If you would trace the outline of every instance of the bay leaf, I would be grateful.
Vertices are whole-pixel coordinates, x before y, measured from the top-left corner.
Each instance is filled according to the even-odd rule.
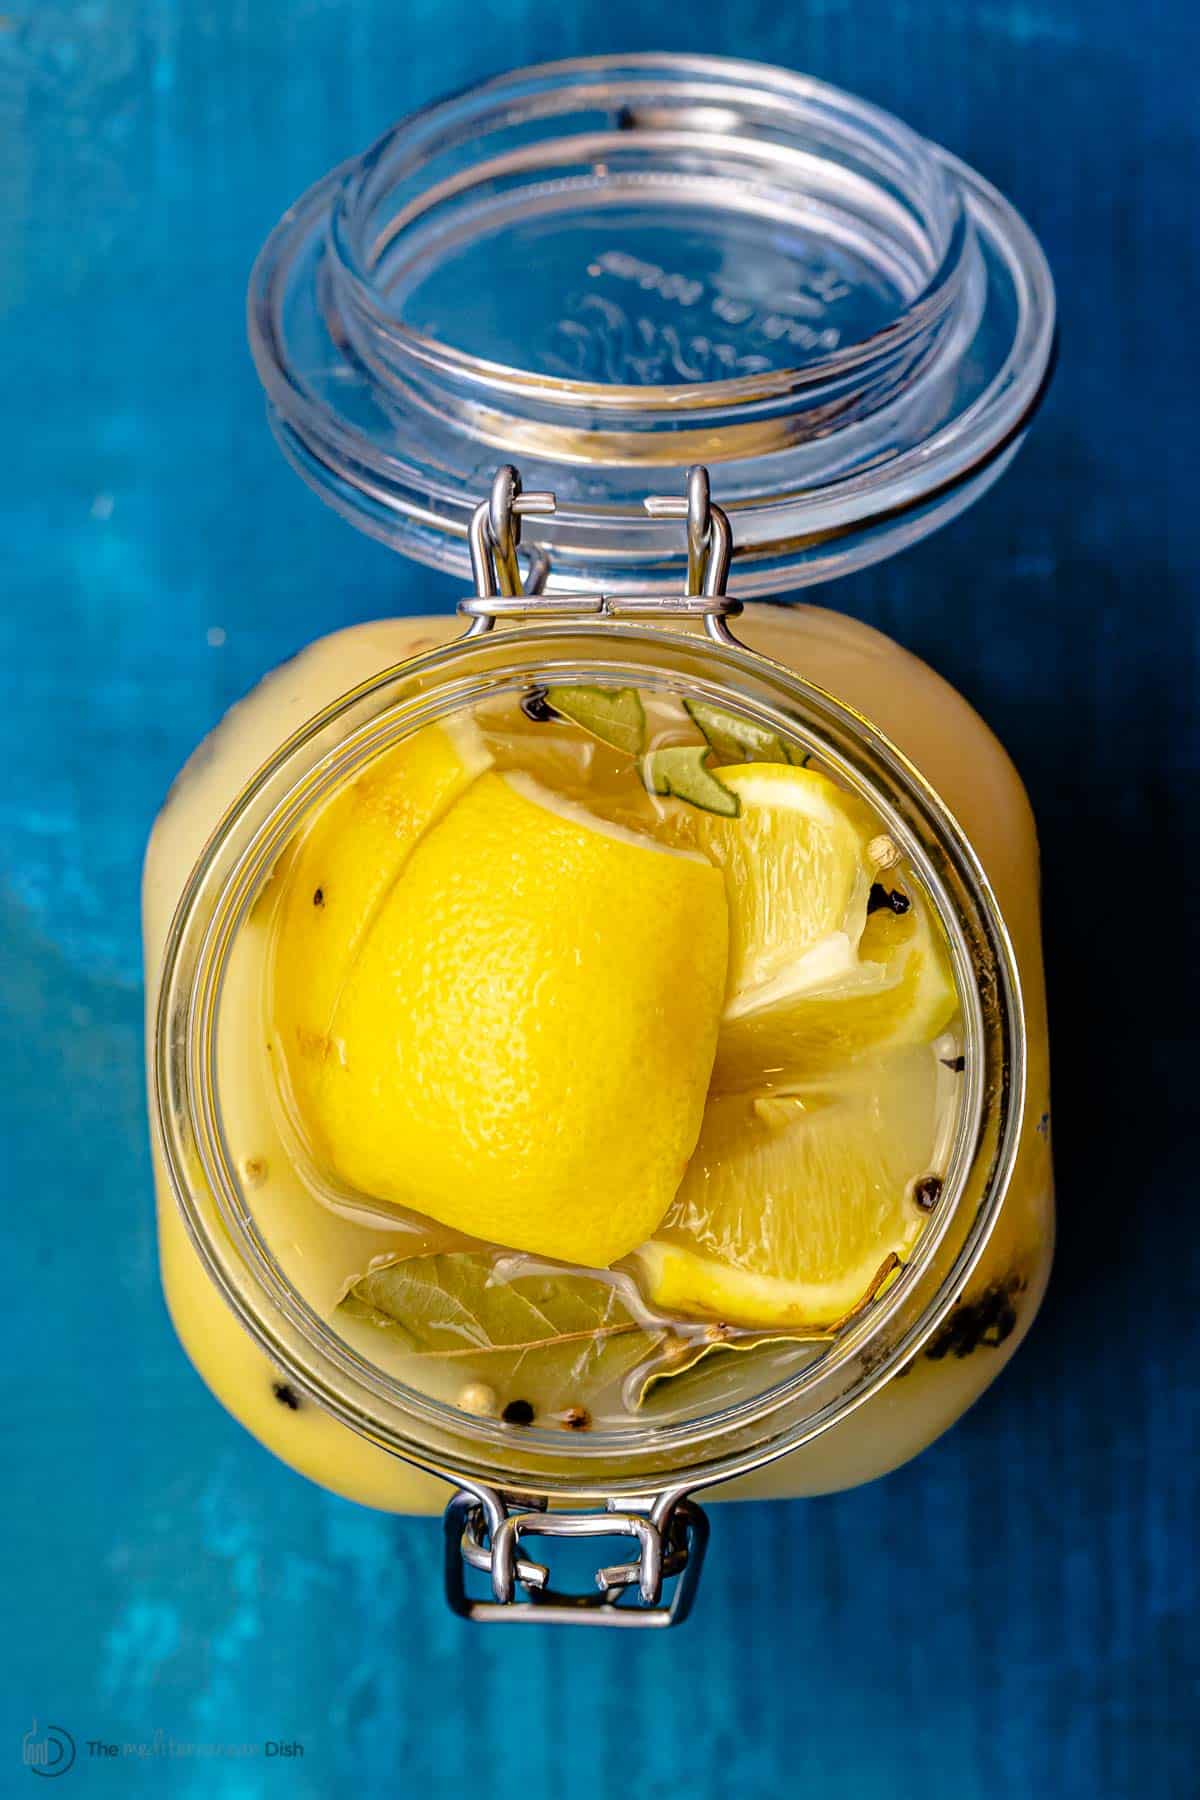
[[[719,780],[719,776],[707,766],[712,753],[708,745],[698,746],[688,745],[663,748],[647,754],[642,761],[643,780],[648,791],[660,795],[671,795],[701,810],[734,818],[741,813],[740,797]]]
[[[744,1396],[738,1391],[744,1384],[745,1369],[736,1369],[736,1363],[750,1352],[821,1345],[830,1341],[831,1334],[825,1331],[729,1331],[715,1326],[709,1334],[677,1339],[655,1350],[643,1366],[634,1369],[626,1383],[626,1403],[632,1408],[642,1408],[654,1394],[683,1375],[721,1376],[720,1383],[705,1389],[705,1399],[728,1403]],[[689,1389],[694,1383],[683,1383]]]
[[[764,762],[804,766],[809,760],[808,754],[778,734],[749,720],[704,702],[684,699],[684,707],[717,755],[727,762]]]
[[[433,1358],[460,1371],[462,1383],[482,1381],[495,1391],[499,1408],[519,1399],[533,1406],[535,1418],[581,1405],[591,1411],[598,1395],[615,1392],[629,1371],[656,1354],[666,1332],[642,1327],[632,1315],[611,1283],[567,1271],[524,1270],[487,1254],[458,1252],[400,1259],[378,1266],[354,1282],[337,1308],[339,1314],[386,1331],[395,1345],[414,1358]]]
[[[545,690],[545,702],[553,711],[605,743],[632,756],[638,755],[644,747],[646,728],[645,712],[640,695],[635,688],[614,689],[598,686],[580,684],[572,686],[552,686]]]
[[[644,1366],[635,1369],[627,1379],[625,1391],[626,1405],[639,1409],[665,1383],[698,1370],[705,1375],[719,1375],[723,1378],[707,1385],[705,1399],[726,1402],[741,1397],[736,1391],[741,1375],[729,1381],[727,1352],[745,1353],[807,1345],[811,1347],[833,1342],[841,1330],[867,1309],[904,1265],[894,1251],[887,1254],[861,1297],[839,1319],[826,1326],[756,1329],[714,1323],[690,1338],[673,1337],[657,1348]]]

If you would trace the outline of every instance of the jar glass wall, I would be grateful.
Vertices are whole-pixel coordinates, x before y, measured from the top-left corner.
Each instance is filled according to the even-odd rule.
[[[159,1145],[164,1267],[168,1297],[186,1344],[214,1388],[271,1446],[321,1480],[377,1505],[436,1506],[436,1489],[376,1446],[387,1443],[435,1467],[572,1495],[645,1488],[676,1474],[721,1473],[755,1463],[786,1434],[814,1439],[741,1483],[745,1491],[812,1492],[871,1477],[913,1454],[955,1418],[1006,1359],[1036,1309],[1050,1253],[1050,1189],[1045,1127],[1045,1029],[1033,894],[1037,854],[1020,784],[984,726],[930,671],[866,628],[808,609],[771,610],[750,617],[745,633],[776,656],[835,686],[854,704],[920,721],[920,741],[906,746],[959,790],[957,811],[985,841],[976,847],[1009,917],[1024,999],[1029,1084],[1019,1118],[1001,1117],[1014,1054],[1010,1044],[985,1083],[993,1127],[1009,1140],[1002,1154],[988,1147],[986,1186],[973,1199],[982,1221],[992,1201],[999,1217],[983,1223],[958,1306],[944,1267],[888,1323],[868,1321],[840,1370],[810,1379],[809,1392],[789,1405],[752,1394],[742,1420],[696,1419],[670,1444],[660,1431],[542,1451],[525,1432],[514,1465],[509,1444],[487,1444],[479,1423],[427,1415],[414,1431],[414,1397],[332,1373],[304,1318],[286,1317],[296,1297],[245,1253],[227,1254],[238,1220],[201,1196],[195,1125],[218,1095],[193,1095],[190,1129],[174,1139],[169,1180]],[[147,865],[147,967],[156,970],[179,875],[261,758],[309,714],[422,639],[448,635],[449,621],[408,621],[365,628],[318,643],[236,709],[176,789],[155,833]],[[348,726],[369,740],[389,718],[370,682],[367,694],[310,735],[325,782],[336,781]],[[179,931],[166,951],[175,998],[165,1007],[156,1076],[170,1122],[171,1100],[162,1094],[196,1051],[182,1040],[198,1028],[179,1011]],[[181,932],[198,942],[191,982],[212,976],[214,922],[225,902],[200,880]],[[257,1170],[227,1106],[221,1121],[235,1178],[231,1208],[255,1213]],[[829,702],[844,739],[833,754],[866,746],[865,762],[879,775],[878,740],[850,713]],[[692,681],[702,666],[712,675],[710,647],[679,638],[665,654]],[[436,659],[409,682],[418,705],[445,690],[449,670]],[[292,770],[276,789],[311,807],[315,774]],[[232,1064],[223,1075],[225,1096],[249,1092],[253,1067]],[[257,1037],[236,1028],[231,1040],[257,1061]],[[256,1330],[257,1345],[224,1310],[229,1299]],[[237,997],[235,962],[222,972],[227,994]],[[185,1214],[199,1243],[187,1236],[177,1209],[182,1181]],[[851,1410],[882,1378],[892,1377],[857,1410]],[[254,1004],[243,996],[242,1024]]]

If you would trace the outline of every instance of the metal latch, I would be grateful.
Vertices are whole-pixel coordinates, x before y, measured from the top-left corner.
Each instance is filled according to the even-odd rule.
[[[551,1513],[542,1502],[530,1502],[482,1489],[457,1493],[445,1513],[445,1579],[447,1600],[454,1613],[477,1622],[525,1621],[663,1628],[681,1623],[692,1607],[708,1539],[708,1521],[700,1506],[680,1494],[662,1496],[642,1510],[623,1510],[614,1501],[597,1513]],[[628,1536],[637,1540],[637,1558],[596,1569],[593,1592],[570,1594],[550,1588],[548,1567],[521,1556],[522,1540],[538,1537],[582,1538]],[[465,1586],[468,1567],[490,1576],[491,1599],[471,1599]],[[664,1582],[676,1582],[668,1601],[662,1601]],[[636,1601],[624,1605],[623,1600],[636,1589]]]
[[[535,550],[523,582],[517,554],[524,518],[552,516],[557,506],[553,492],[523,492],[519,471],[510,464],[498,469],[489,499],[475,507],[468,534],[476,593],[460,602],[457,610],[472,620],[468,636],[490,631],[498,619],[536,619],[594,617],[637,619],[687,616],[702,618],[709,634],[720,641],[734,642],[725,621],[741,612],[743,606],[726,593],[732,550],[732,536],[728,515],[711,499],[708,470],[699,464],[688,471],[685,496],[649,496],[642,502],[650,517],[686,520],[688,559],[687,590],[681,595],[548,595],[543,591],[550,574],[550,560],[543,549]]]

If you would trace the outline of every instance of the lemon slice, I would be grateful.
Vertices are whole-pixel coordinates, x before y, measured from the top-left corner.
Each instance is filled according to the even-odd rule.
[[[653,1306],[745,1326],[827,1328],[854,1309],[913,1244],[927,1216],[911,1197],[914,1179],[929,1172],[937,1135],[937,1064],[930,1049],[901,1051],[831,1088],[814,1088],[774,1096],[730,1095],[710,1100],[697,1147],[676,1198],[655,1237],[635,1253],[640,1280]]]
[[[296,848],[286,871],[276,930],[273,967],[274,1023],[296,1102],[305,1112],[328,1052],[330,1029],[340,991],[380,905],[421,836],[491,761],[480,734],[468,719],[425,727],[371,763],[362,775],[325,805]]]
[[[780,976],[834,932],[842,934],[840,947],[847,963],[852,959],[865,923],[870,880],[865,850],[876,826],[867,808],[814,769],[763,763],[721,768],[718,780],[740,802],[740,816],[728,818],[690,808],[680,808],[667,827],[674,841],[694,845],[719,866],[724,874],[730,910],[729,1001]]]
[[[721,876],[705,859],[597,819],[522,775],[481,775],[419,843],[380,907],[341,993],[316,1099],[317,1127],[335,1172],[354,1187],[494,1243],[591,1267],[605,1266],[651,1235],[672,1200],[699,1131],[715,1049],[728,958],[726,908]]]
[[[957,1008],[957,995],[946,946],[923,901],[913,897],[909,911],[902,916],[880,909],[868,919],[856,954],[844,934],[833,934],[774,981],[739,997],[724,1012],[713,1084],[724,1090],[811,1079],[884,1047],[929,1042],[948,1025]]]

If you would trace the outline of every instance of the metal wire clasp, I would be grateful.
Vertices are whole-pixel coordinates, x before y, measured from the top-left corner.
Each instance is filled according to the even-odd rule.
[[[688,471],[685,496],[648,496],[643,503],[650,517],[685,519],[688,557],[686,591],[680,595],[547,595],[543,592],[550,573],[550,560],[543,549],[535,549],[523,584],[517,554],[522,518],[554,514],[557,500],[551,492],[523,493],[518,469],[508,464],[497,471],[489,499],[477,505],[468,533],[476,593],[459,603],[458,611],[471,618],[470,636],[490,631],[498,619],[572,618],[580,616],[622,618],[701,617],[710,636],[725,642],[735,642],[725,621],[743,610],[726,592],[732,553],[732,533],[727,513],[711,499],[708,469],[698,465]]]
[[[456,1494],[445,1515],[446,1591],[451,1610],[476,1622],[535,1620],[544,1623],[581,1623],[660,1627],[681,1623],[691,1609],[709,1534],[702,1508],[679,1493],[661,1496],[643,1510],[622,1510],[613,1502],[601,1513],[549,1513],[540,1502],[521,1502],[486,1489]],[[639,1554],[633,1561],[598,1568],[591,1593],[569,1594],[550,1588],[548,1568],[519,1555],[523,1537],[606,1537],[625,1536],[636,1539]],[[472,1568],[490,1575],[491,1599],[471,1599],[466,1590],[466,1569]],[[669,1601],[662,1603],[663,1582],[679,1578]],[[638,1604],[621,1605],[623,1595],[635,1588]]]
[[[711,500],[709,472],[705,466],[695,465],[688,470],[685,497],[649,496],[642,502],[650,517],[670,518],[681,517],[687,520],[688,572],[687,595],[714,598],[725,598],[732,551],[732,533],[727,513]]]
[[[549,560],[543,550],[535,551],[526,580],[522,582],[517,553],[521,537],[521,521],[526,516],[550,516],[557,510],[554,493],[544,492],[523,493],[520,472],[510,464],[497,469],[489,498],[474,509],[469,529],[469,544],[476,594],[478,598],[511,597],[540,593],[549,572]]]

